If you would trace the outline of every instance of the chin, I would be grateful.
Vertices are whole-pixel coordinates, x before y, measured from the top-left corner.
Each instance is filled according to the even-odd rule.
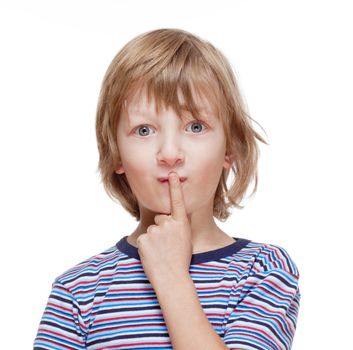
[[[150,212],[156,214],[154,215],[160,214],[165,215],[169,215],[171,214],[169,205],[162,206],[158,205],[159,206],[155,206],[151,205],[153,206],[145,206],[145,210],[149,211]]]
[[[167,215],[171,215],[171,209],[169,205],[165,205],[167,206],[154,207],[156,208],[149,209],[153,212],[157,214]]]

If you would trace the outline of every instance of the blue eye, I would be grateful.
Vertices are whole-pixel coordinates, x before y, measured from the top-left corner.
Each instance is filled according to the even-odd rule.
[[[135,130],[134,132],[135,134],[137,130],[140,137],[141,136],[149,136],[148,129],[152,130],[151,129],[148,125],[140,125]],[[203,128],[206,128],[205,124],[201,123],[203,122],[195,121],[194,121],[189,124],[190,125],[201,125],[205,127]],[[195,133],[199,133],[202,131],[202,127],[198,126],[196,128],[194,127],[191,128],[195,131],[197,132]]]
[[[190,125],[198,125],[196,124],[203,125],[205,128],[205,125],[203,123],[196,121],[189,124]],[[203,130],[201,130],[199,129],[203,129],[199,127],[195,128],[197,129],[193,128],[193,130],[199,130],[199,131],[196,132],[199,133]]]
[[[136,131],[144,130],[143,131],[143,133],[139,132],[139,135],[142,136],[149,136],[147,135],[146,134],[146,130],[150,129],[149,128],[149,126],[147,125],[142,125],[138,127],[137,126]]]

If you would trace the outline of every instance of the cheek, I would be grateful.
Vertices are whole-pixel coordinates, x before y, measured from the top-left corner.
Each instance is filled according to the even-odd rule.
[[[207,145],[199,150],[195,148],[194,149],[193,159],[197,165],[201,169],[205,169],[209,171],[211,170],[215,170],[222,166],[224,162],[225,150],[223,146],[214,142],[213,144]]]
[[[144,164],[143,161],[139,162],[134,162],[130,159],[131,160],[126,161],[124,165],[125,173],[129,183],[133,183],[138,184],[142,182],[147,176],[148,172],[148,168],[147,164]]]
[[[126,172],[143,173],[146,169],[149,161],[147,160],[147,156],[148,152],[147,150],[140,147],[135,147],[137,146],[126,144],[121,150],[121,156],[123,165]]]
[[[204,186],[212,187],[212,190],[216,188],[220,179],[223,170],[224,158],[225,154],[223,152],[223,148],[219,147],[213,147],[213,149],[208,151],[208,153],[205,149],[203,153],[199,153],[197,162],[195,160],[195,170],[199,175],[200,183]]]
[[[143,183],[147,176],[148,178],[148,173],[150,170],[150,166],[151,162],[146,157],[141,150],[137,150],[131,147],[126,155],[123,151],[121,155],[122,157],[122,162],[124,169],[125,174],[132,190],[135,194],[139,190],[145,185]]]

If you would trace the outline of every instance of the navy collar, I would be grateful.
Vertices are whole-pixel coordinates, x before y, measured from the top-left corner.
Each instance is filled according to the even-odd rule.
[[[229,245],[218,249],[200,253],[192,254],[191,264],[195,264],[218,260],[234,254],[238,252],[250,242],[250,240],[236,237],[231,237],[236,241]],[[121,252],[130,257],[141,261],[138,251],[137,247],[130,244],[127,240],[128,236],[124,236],[120,241],[116,243],[116,246]]]

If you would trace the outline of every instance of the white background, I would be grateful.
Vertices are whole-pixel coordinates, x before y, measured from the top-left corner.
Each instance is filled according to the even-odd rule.
[[[301,305],[293,349],[345,349],[351,347],[352,315],[352,171],[352,39],[352,12],[347,1],[161,1],[62,1],[2,1],[0,7],[1,62],[0,66],[1,122],[0,132],[1,172],[0,190],[1,210],[1,308],[2,334],[0,345],[1,349],[30,349],[32,345],[54,278],[77,263],[112,246],[122,237],[132,232],[137,222],[106,195],[97,172],[98,154],[95,136],[95,114],[100,86],[107,67],[120,48],[137,34],[162,27],[185,29],[208,40],[225,53],[233,66],[251,115],[266,130],[269,147],[260,143],[259,184],[256,196],[243,202],[245,210],[234,209],[231,218],[225,223],[218,223],[229,235],[280,245],[288,251],[300,270]]]

